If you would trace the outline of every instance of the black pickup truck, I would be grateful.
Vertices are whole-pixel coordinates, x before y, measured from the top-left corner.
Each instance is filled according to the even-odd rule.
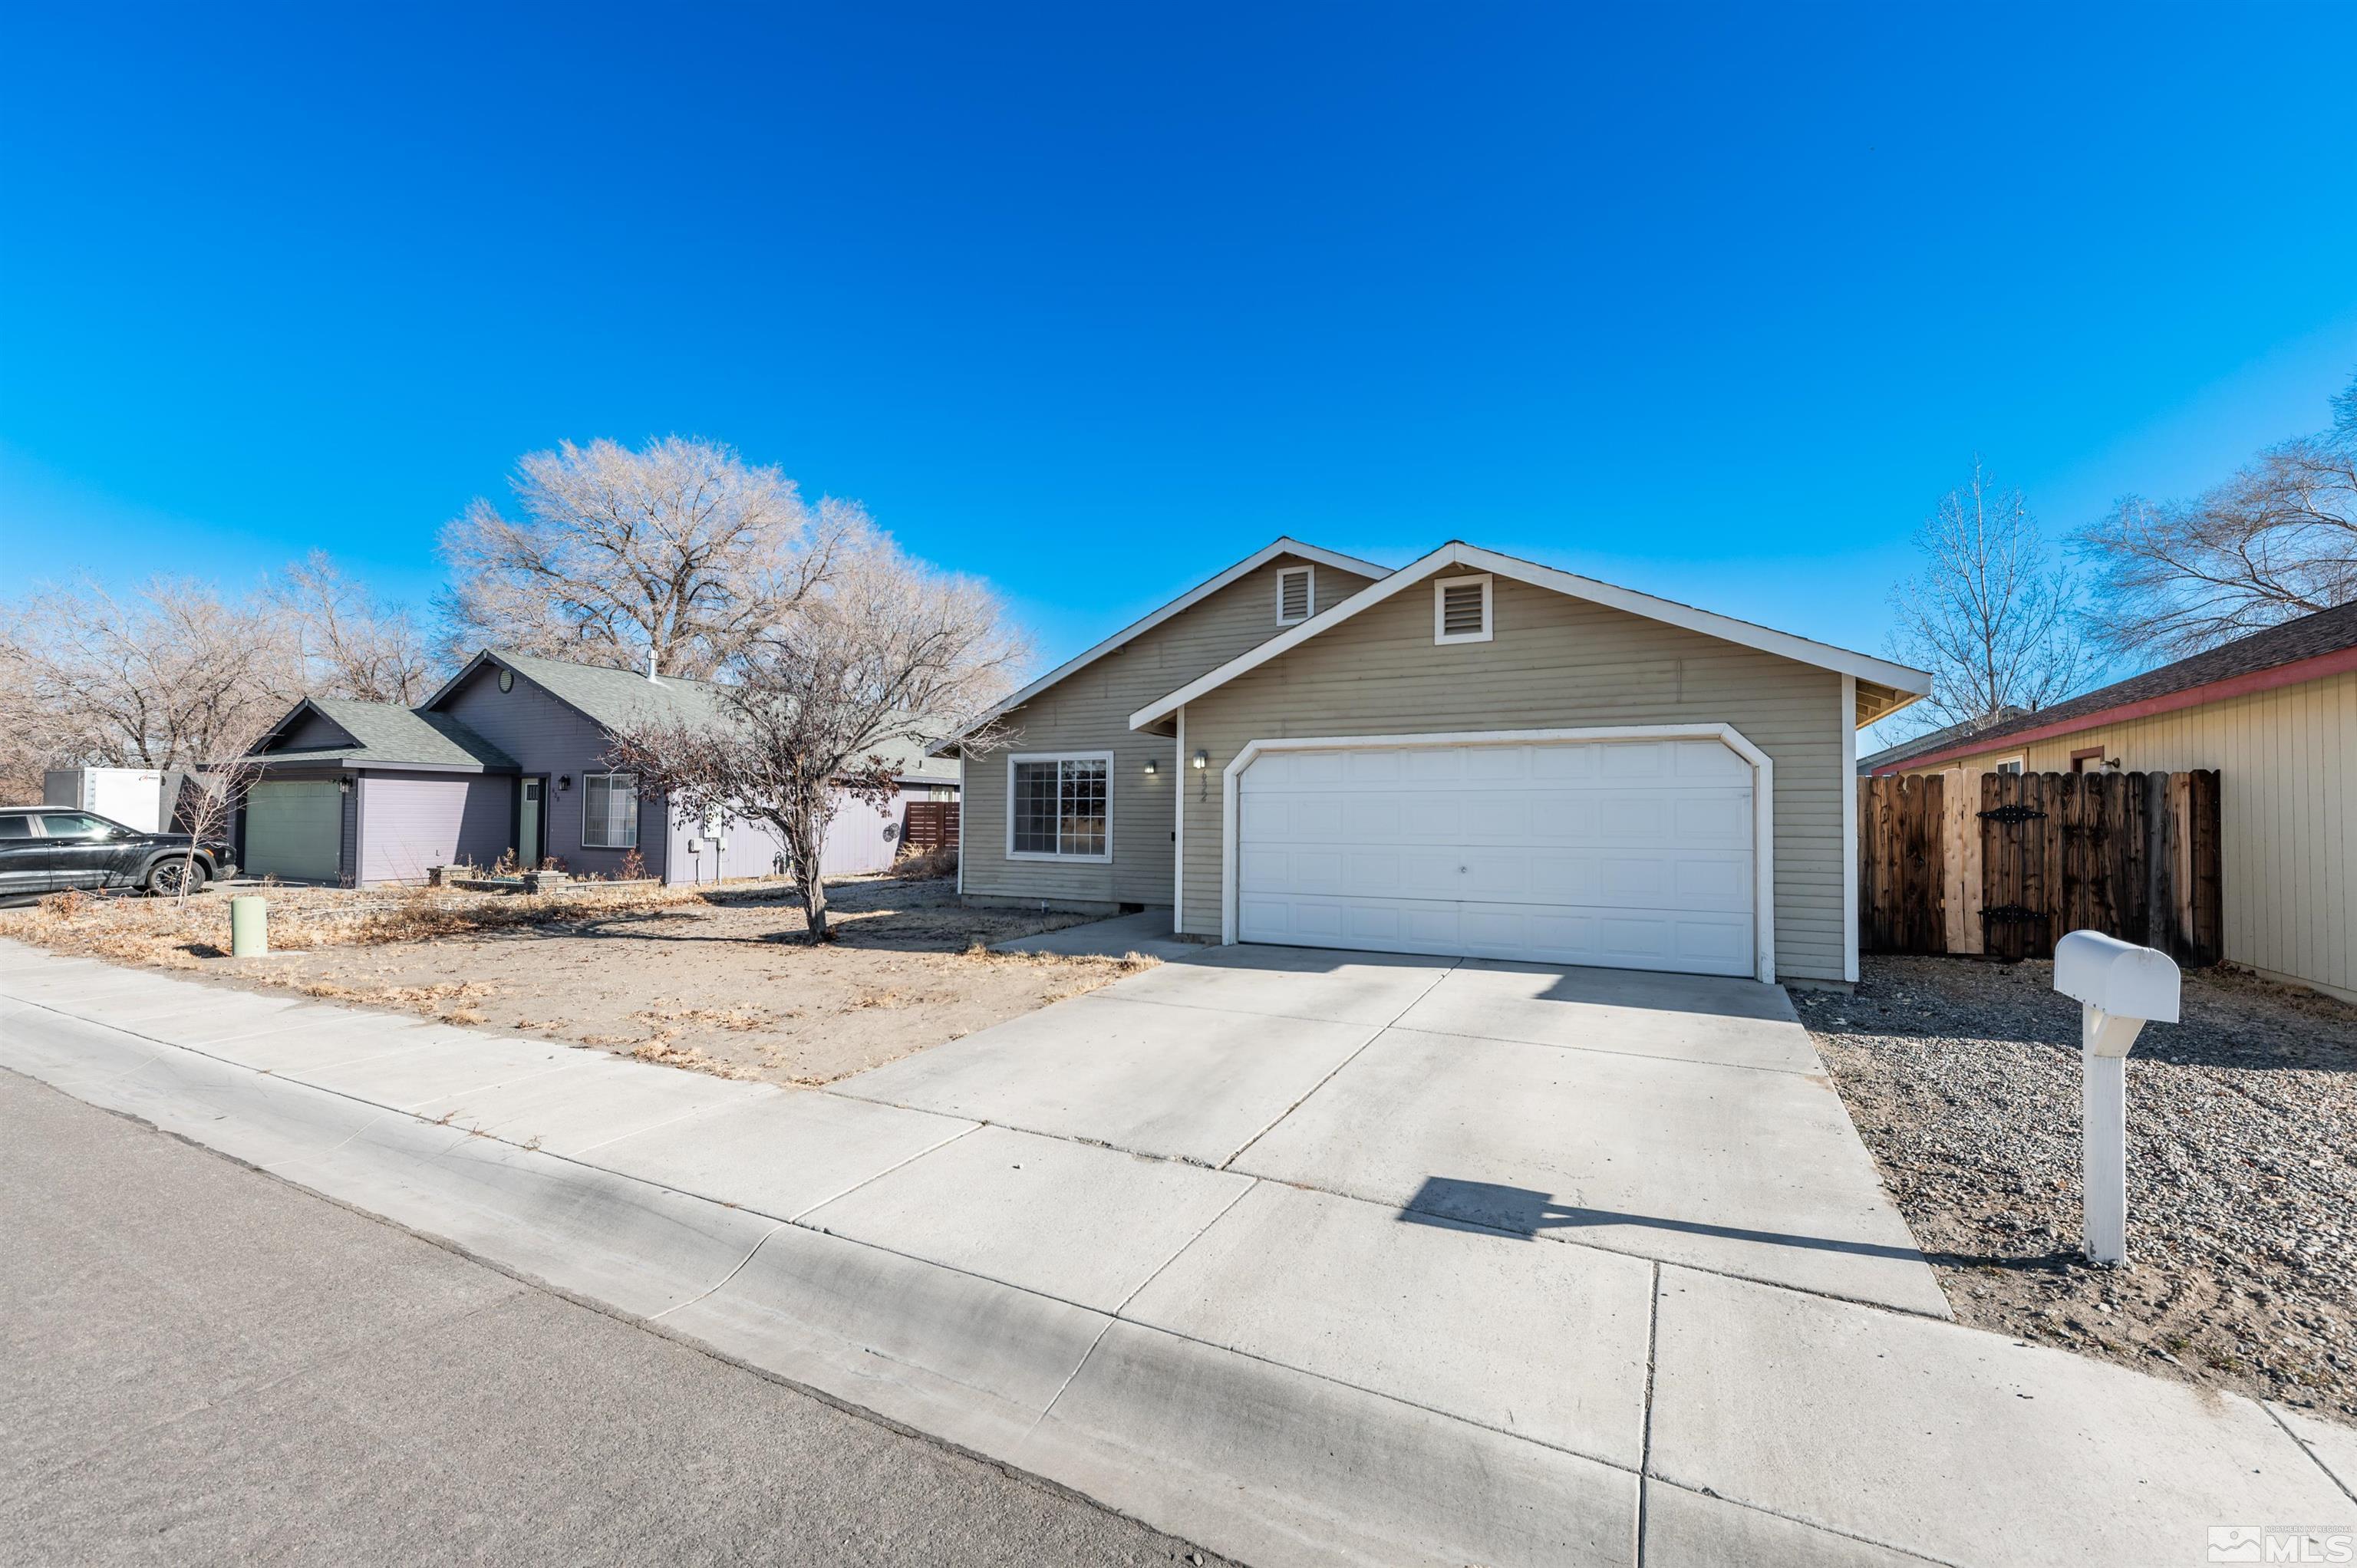
[[[170,896],[199,888],[207,882],[234,870],[230,845],[218,840],[193,841],[188,833],[142,832],[77,808],[0,808],[0,897],[81,889],[128,888]]]

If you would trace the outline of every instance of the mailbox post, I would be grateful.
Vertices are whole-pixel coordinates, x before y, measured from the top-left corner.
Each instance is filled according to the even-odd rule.
[[[2163,953],[2083,929],[2065,935],[2055,946],[2054,989],[2083,1004],[2083,1243],[2089,1260],[2116,1265],[2126,1262],[2125,1098],[2125,1061],[2146,1021],[2177,1022],[2179,1015],[2179,974],[2176,964]]]

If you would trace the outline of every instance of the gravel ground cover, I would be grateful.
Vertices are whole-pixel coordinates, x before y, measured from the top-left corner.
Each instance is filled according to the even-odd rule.
[[[2119,1269],[2093,1266],[2080,1257],[2079,1007],[2052,992],[2050,963],[1868,957],[1857,995],[1792,993],[1889,1188],[1933,1264],[1960,1321],[2212,1387],[2234,1389],[2357,1423],[2357,1009],[2229,971],[2187,972],[2181,1024],[2148,1026],[2127,1066],[2130,1263]]]

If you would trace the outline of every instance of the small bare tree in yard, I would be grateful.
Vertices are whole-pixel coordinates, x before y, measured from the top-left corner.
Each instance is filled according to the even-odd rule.
[[[985,587],[912,563],[879,536],[837,556],[823,586],[804,597],[790,618],[728,660],[723,682],[705,688],[715,711],[706,721],[652,720],[617,736],[612,765],[633,771],[690,821],[732,819],[770,824],[785,845],[791,873],[803,897],[811,941],[828,940],[826,893],[820,865],[828,827],[845,799],[880,806],[895,793],[892,750],[951,734],[1003,695],[1024,649],[1005,628],[1001,607]],[[986,729],[965,737],[969,749],[986,750],[1001,738]]]
[[[1968,482],[1946,495],[1916,536],[1921,568],[1894,591],[1894,653],[1933,674],[1924,729],[1958,724],[1985,728],[2013,710],[2035,711],[2069,695],[2088,670],[2075,582],[2044,538],[2020,491],[1996,487],[1976,459]]]
[[[780,469],[748,465],[725,445],[672,436],[633,451],[606,439],[525,456],[512,482],[522,520],[512,520],[481,499],[446,529],[442,547],[453,580],[443,604],[456,653],[487,643],[554,657],[638,669],[651,660],[662,672],[700,678],[713,674],[785,619],[823,577],[836,551],[865,532],[866,517],[855,505],[827,499],[812,508]]]
[[[2223,483],[2189,501],[2156,503],[2133,496],[2121,499],[2105,518],[2079,535],[2079,549],[2098,569],[2105,614],[2099,635],[2117,652],[2179,657],[2297,617],[2357,599],[2357,379],[2351,386],[2334,400],[2334,427],[2272,447]]]

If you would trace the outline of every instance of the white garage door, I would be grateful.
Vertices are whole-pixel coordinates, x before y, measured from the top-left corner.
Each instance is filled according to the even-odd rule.
[[[1258,756],[1239,777],[1237,935],[1251,941],[1744,975],[1754,973],[1753,773],[1748,761],[1717,740],[1663,740],[1274,751]]]
[[[342,794],[333,780],[264,780],[254,783],[248,795],[244,871],[255,875],[274,875],[286,880],[334,883],[339,878]]]

